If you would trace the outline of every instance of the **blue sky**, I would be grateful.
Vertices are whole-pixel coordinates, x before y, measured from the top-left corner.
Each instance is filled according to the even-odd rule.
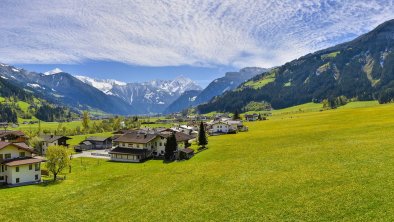
[[[41,1],[33,0],[2,0],[0,10],[0,62],[11,64],[33,71],[45,72],[57,67],[70,73],[99,78],[109,78],[129,82],[138,82],[154,79],[170,79],[180,75],[190,77],[204,86],[213,79],[224,75],[225,71],[233,71],[248,66],[270,67],[280,65],[311,52],[350,40],[372,29],[382,22],[394,18],[394,1],[372,0],[321,1],[317,0],[300,1],[294,0],[268,1],[236,0],[217,1],[177,0],[166,1],[152,0],[117,1],[101,0],[94,1],[76,0]]]

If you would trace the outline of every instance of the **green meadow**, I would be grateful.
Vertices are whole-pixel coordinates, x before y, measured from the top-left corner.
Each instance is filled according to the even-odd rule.
[[[66,180],[50,185],[34,185],[0,190],[0,221],[394,221],[394,104],[382,105],[367,103],[356,103],[334,110],[320,111],[310,104],[275,113],[266,121],[248,122],[249,132],[223,136],[209,137],[209,149],[199,153],[190,160],[166,164],[158,160],[151,160],[141,164],[117,163],[94,159],[73,159],[72,174],[67,174]]]

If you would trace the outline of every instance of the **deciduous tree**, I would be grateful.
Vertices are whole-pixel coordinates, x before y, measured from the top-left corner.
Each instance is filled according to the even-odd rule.
[[[59,146],[55,145],[57,146],[49,146],[46,153],[47,163],[46,161],[47,168],[54,176],[54,181],[56,181],[57,177],[57,175],[70,165],[71,163],[69,156],[70,154],[68,150],[63,146]]]

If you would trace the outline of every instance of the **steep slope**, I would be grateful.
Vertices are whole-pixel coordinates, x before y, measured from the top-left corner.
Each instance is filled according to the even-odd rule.
[[[256,67],[247,67],[242,69],[238,72],[227,72],[224,77],[218,78],[213,81],[203,90],[198,95],[194,95],[195,92],[192,92],[195,97],[192,101],[187,101],[190,93],[181,96],[179,100],[174,101],[168,108],[165,112],[167,113],[174,112],[178,112],[191,106],[195,106],[200,104],[205,103],[212,99],[214,97],[222,94],[227,91],[230,91],[234,89],[242,83],[256,75],[266,72],[268,69]]]
[[[266,101],[271,103],[274,108],[280,108],[287,107],[307,102],[314,101],[318,102],[324,99],[328,99],[343,96],[360,100],[369,100],[386,98],[386,102],[394,97],[394,21],[393,19],[382,24],[372,31],[359,37],[352,41],[342,44],[304,56],[252,79],[235,90],[224,94],[223,96],[213,99],[207,104],[198,107],[200,112],[242,110],[245,105],[251,101]]]
[[[238,72],[227,72],[224,77],[216,79],[207,86],[195,100],[195,104],[199,104],[207,102],[214,97],[222,94],[227,91],[232,90],[239,86],[240,84],[256,75],[263,73],[268,70],[264,68],[254,67],[247,67],[242,69]]]
[[[183,93],[178,99],[173,102],[165,109],[164,113],[169,114],[167,113],[172,113],[181,111],[186,108],[193,106],[194,102],[197,97],[203,91],[199,90],[191,90]]]
[[[12,66],[1,64],[0,67],[0,75],[13,83],[13,84],[18,86],[44,98],[49,101],[66,105],[80,109],[98,109],[108,113],[123,114],[135,113],[135,110],[128,104],[116,97],[108,95],[93,87],[80,81],[68,73],[60,72],[53,72],[45,74],[40,73],[28,72],[22,69],[18,69]]]
[[[75,77],[81,81],[94,87],[105,93],[105,94],[112,95],[111,90],[112,89],[114,85],[126,85],[126,83],[120,81],[109,79],[102,80],[98,79],[96,79],[84,76],[76,75]]]

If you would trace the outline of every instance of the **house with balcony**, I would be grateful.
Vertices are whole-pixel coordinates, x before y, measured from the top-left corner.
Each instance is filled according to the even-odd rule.
[[[9,142],[26,142],[28,138],[22,131],[4,130],[0,130],[0,141]]]
[[[165,152],[165,146],[168,137],[170,137],[174,132],[176,140],[178,144],[178,149],[183,149],[190,145],[189,141],[195,138],[191,136],[180,132],[169,129],[160,130],[141,130],[129,131],[121,136],[115,139],[113,143],[114,148],[109,152],[112,161],[131,162],[141,162],[149,158],[153,157],[157,157],[164,156]]]
[[[37,183],[41,182],[41,162],[43,162],[42,158],[36,155],[35,151],[24,143],[16,143],[0,141],[0,183],[10,185],[23,185],[28,184]]]

